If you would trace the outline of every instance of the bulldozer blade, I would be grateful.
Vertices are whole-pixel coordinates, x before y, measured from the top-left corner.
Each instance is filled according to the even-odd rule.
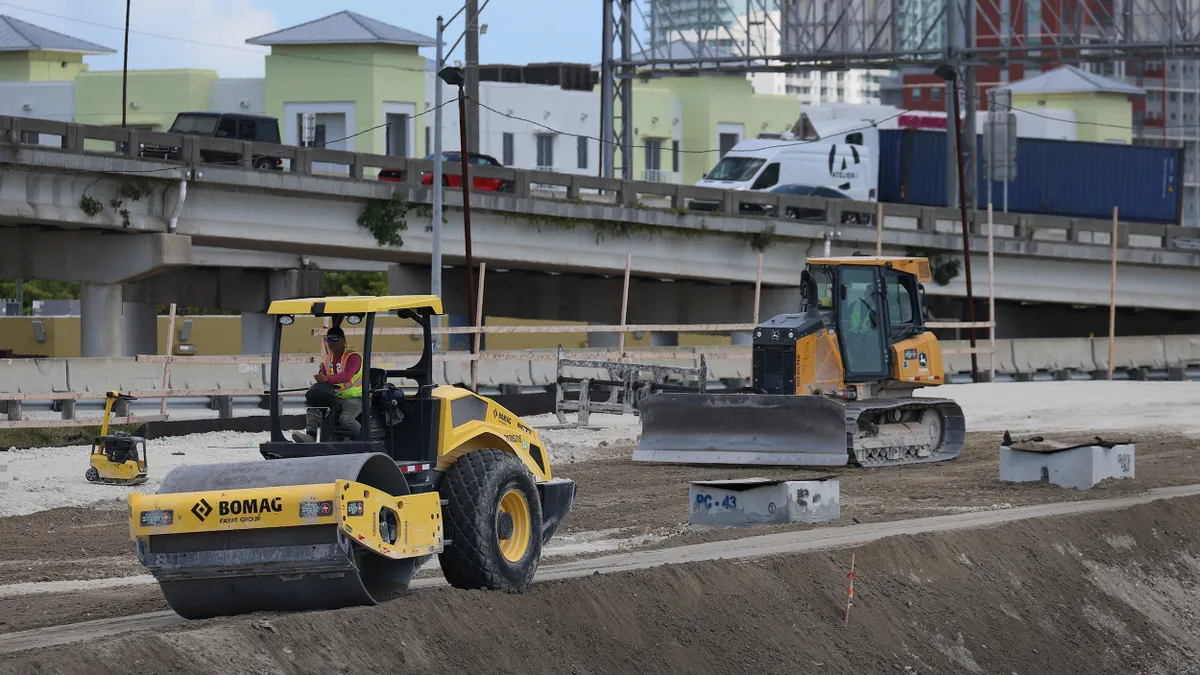
[[[800,466],[845,466],[849,461],[845,405],[823,397],[749,394],[661,394],[651,395],[638,403],[643,432],[632,460],[642,462],[697,464]]]

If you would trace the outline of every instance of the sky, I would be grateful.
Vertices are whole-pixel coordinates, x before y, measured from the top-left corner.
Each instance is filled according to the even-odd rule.
[[[447,19],[462,6],[461,0],[215,0],[132,0],[129,68],[133,69],[202,68],[215,70],[223,77],[263,77],[266,48],[246,45],[244,40],[345,10],[349,10],[432,37],[436,32],[436,18],[440,13]],[[480,62],[522,64],[541,61],[600,62],[602,3],[591,0],[491,0],[480,13],[480,23],[487,25],[487,33],[480,36]],[[0,13],[116,50],[116,55],[84,57],[91,70],[121,70],[126,0],[0,0]],[[447,48],[460,36],[465,19],[460,15],[446,31]],[[463,60],[463,48],[460,44],[449,60]],[[433,58],[433,48],[421,49],[421,53]]]

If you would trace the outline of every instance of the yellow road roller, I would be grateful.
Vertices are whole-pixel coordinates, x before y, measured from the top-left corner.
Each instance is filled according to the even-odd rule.
[[[574,503],[575,482],[553,477],[546,448],[535,429],[493,400],[460,387],[435,385],[430,317],[443,312],[437,296],[295,298],[273,302],[268,312],[275,318],[269,393],[270,440],[261,444],[259,461],[177,467],[165,476],[156,494],[131,494],[131,532],[140,561],[154,575],[170,607],[184,618],[195,619],[260,611],[298,611],[375,604],[404,592],[419,567],[436,554],[445,579],[455,588],[522,592],[534,578],[543,549]],[[324,339],[344,343],[346,333],[362,332],[362,347],[331,350],[318,366],[280,357],[284,331],[302,314],[333,319]],[[372,366],[372,339],[377,315],[391,313],[417,324],[424,345],[414,366],[398,369]],[[311,375],[315,383],[306,390],[306,430],[285,439],[281,409],[281,391],[281,376],[292,382]],[[363,329],[342,330],[343,322]]]

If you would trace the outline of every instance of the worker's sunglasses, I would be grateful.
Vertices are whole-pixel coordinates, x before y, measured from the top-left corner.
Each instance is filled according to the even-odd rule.
[[[325,341],[329,343],[334,343],[339,342],[341,338],[338,336],[326,336]]]

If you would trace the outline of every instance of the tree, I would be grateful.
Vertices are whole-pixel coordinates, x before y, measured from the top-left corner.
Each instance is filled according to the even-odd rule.
[[[80,284],[76,282],[68,282],[33,279],[24,281],[22,314],[30,314],[32,310],[32,301],[37,300],[63,300],[78,299],[80,295]],[[17,279],[2,279],[0,283],[0,298],[15,299],[17,294]]]

